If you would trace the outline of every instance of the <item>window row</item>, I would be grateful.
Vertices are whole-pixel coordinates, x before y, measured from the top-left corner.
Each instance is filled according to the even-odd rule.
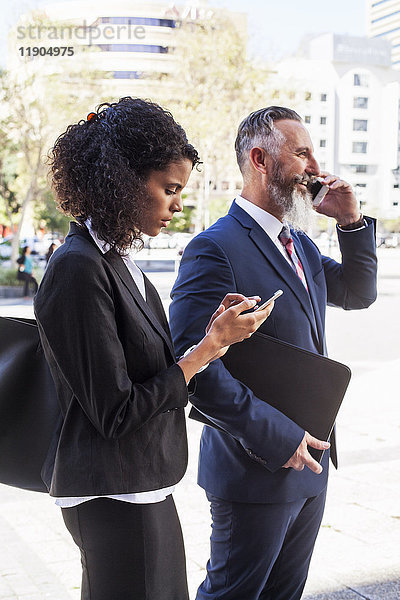
[[[326,102],[327,100],[327,94],[325,93],[321,93],[319,96],[319,100],[322,102]],[[312,93],[310,92],[306,92],[305,95],[305,100],[308,101],[312,100]]]
[[[132,52],[155,53],[168,53],[168,47],[161,46],[157,45],[135,44],[99,44],[98,46],[102,51],[111,52]]]
[[[310,124],[312,119],[311,115],[306,115],[304,118],[304,120],[306,124]],[[320,117],[320,121],[319,119],[320,125],[326,125],[327,123],[327,117]]]
[[[296,91],[293,90],[288,92],[283,90],[283,91],[277,89],[273,91],[271,95],[272,99],[278,99],[282,96],[286,99],[287,97],[290,101],[295,99],[297,95]],[[322,93],[318,95],[321,102],[327,102],[327,95],[326,93]],[[305,100],[308,101],[312,100],[313,97],[311,92],[305,92],[304,97]]]
[[[144,17],[100,17],[100,23],[111,24],[143,25],[175,28],[175,21],[170,19],[163,19]]]
[[[366,119],[353,119],[353,131],[368,131],[368,120]],[[304,120],[306,124],[311,124],[312,119],[311,115],[305,115]],[[326,125],[327,123],[327,117],[320,117],[319,121],[320,125]]]
[[[355,153],[360,153],[364,154],[367,153],[367,142],[361,141],[357,141],[352,143],[352,152]],[[322,148],[326,148],[327,146],[327,140],[325,139],[320,139],[319,142],[319,147]],[[356,172],[367,172],[362,169],[366,166],[364,165],[357,165],[358,169]]]

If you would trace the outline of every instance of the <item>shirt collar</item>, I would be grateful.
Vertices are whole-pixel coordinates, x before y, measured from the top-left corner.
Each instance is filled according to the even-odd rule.
[[[268,212],[251,202],[239,195],[235,199],[236,204],[251,216],[262,228],[269,236],[272,240],[276,240],[283,227],[284,223]]]
[[[91,219],[89,216],[88,218],[85,222],[85,224],[91,236],[103,254],[104,254],[110,250],[111,246],[106,242],[100,239],[94,230],[93,231]]]

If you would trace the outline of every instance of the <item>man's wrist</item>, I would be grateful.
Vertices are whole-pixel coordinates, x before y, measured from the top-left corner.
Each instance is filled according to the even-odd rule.
[[[352,230],[357,229],[364,226],[365,224],[364,218],[362,213],[359,213],[359,217],[356,219],[352,218],[344,219],[338,219],[338,227],[339,227],[344,230]]]

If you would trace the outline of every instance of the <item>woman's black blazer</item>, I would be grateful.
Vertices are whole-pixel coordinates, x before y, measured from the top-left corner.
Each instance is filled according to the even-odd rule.
[[[34,302],[41,340],[55,383],[62,413],[62,417],[44,466],[42,475],[53,496],[77,496],[131,493],[158,489],[176,484],[182,477],[187,466],[187,443],[183,407],[187,404],[188,394],[182,371],[176,362],[167,322],[159,296],[150,282],[145,278],[147,301],[144,300],[120,256],[114,250],[102,254],[86,229],[76,223],[71,223],[70,231],[64,243],[52,257]]]

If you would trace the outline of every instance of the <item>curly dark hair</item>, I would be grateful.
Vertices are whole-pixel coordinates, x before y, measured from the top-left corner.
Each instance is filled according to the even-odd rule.
[[[153,102],[137,98],[125,97],[114,103],[101,103],[95,113],[90,113],[87,119],[71,125],[59,136],[49,154],[50,173],[59,209],[82,223],[91,218],[93,228],[101,239],[122,254],[135,243],[141,241],[141,222],[148,198],[145,193],[145,183],[151,172],[165,169],[171,163],[189,159],[193,167],[200,162],[197,151],[188,141],[184,130],[174,119],[171,113]]]

